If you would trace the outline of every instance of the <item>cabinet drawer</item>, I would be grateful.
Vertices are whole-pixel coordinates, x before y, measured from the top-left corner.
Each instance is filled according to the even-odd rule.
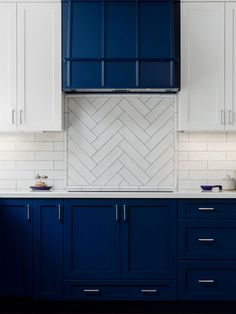
[[[198,261],[194,262],[179,262],[179,299],[182,300],[236,300],[236,291],[235,287],[236,277],[236,262],[208,261]]]
[[[179,218],[184,218],[195,219],[199,218],[210,219],[236,219],[236,200],[231,200],[209,199],[195,199],[191,200],[179,200]]]
[[[76,282],[66,281],[64,287],[65,297],[66,299],[85,300],[157,300],[176,300],[176,281],[161,281],[154,283],[141,283],[137,284],[125,283],[121,283],[105,285],[99,284],[83,284]]]
[[[236,221],[228,221],[228,222],[216,220],[212,221],[189,221],[181,220],[179,223],[179,250],[178,254],[180,259],[236,259]]]

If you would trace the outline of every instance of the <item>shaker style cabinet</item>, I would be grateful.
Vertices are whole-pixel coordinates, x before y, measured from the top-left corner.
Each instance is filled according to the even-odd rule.
[[[179,86],[179,1],[110,1],[93,1],[69,0],[63,2],[63,91],[75,90],[112,89],[137,89],[156,88],[164,91],[171,89],[177,91]]]
[[[33,241],[34,255],[34,290],[33,288],[35,299],[58,299],[62,297],[63,269],[63,229],[64,215],[63,200],[57,199],[39,199],[33,201],[33,214],[34,222],[33,235],[34,243]]]
[[[27,131],[58,131],[62,129],[62,105],[61,82],[61,3],[33,3],[0,3],[0,37],[2,44],[2,48],[0,54],[1,73],[0,74],[0,131],[10,131],[14,130]]]
[[[154,300],[176,300],[177,248],[177,213],[175,200],[108,200],[65,200],[65,223],[64,227],[65,265],[64,289],[66,299],[89,300],[141,300],[145,299]]]
[[[224,44],[225,37],[224,32],[224,3],[192,2],[185,2],[181,4],[181,90],[179,96],[179,130],[189,131],[190,130],[224,130],[225,126],[224,107]]]
[[[181,4],[181,34],[182,38],[181,43],[181,52],[182,56],[181,71],[181,90],[179,96],[179,130],[188,131],[209,131],[236,130],[236,113],[234,91],[236,86],[235,47],[236,26],[234,22],[235,16],[236,3],[230,2],[221,3],[219,2],[185,2]]]
[[[28,297],[32,296],[32,203],[30,200],[0,199],[0,245],[1,249],[0,262],[0,297]]]

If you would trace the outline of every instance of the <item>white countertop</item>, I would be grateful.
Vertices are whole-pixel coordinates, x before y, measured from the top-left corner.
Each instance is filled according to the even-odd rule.
[[[236,191],[210,192],[203,192],[199,191],[193,192],[185,191],[187,192],[70,192],[63,190],[59,190],[42,192],[20,191],[0,191],[0,198],[89,198],[87,199],[96,198],[151,198],[155,199],[167,198],[172,199],[195,198],[204,198],[231,199],[236,198]]]

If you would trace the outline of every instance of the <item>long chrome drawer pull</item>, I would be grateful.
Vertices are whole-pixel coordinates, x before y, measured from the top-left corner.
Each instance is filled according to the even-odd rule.
[[[98,289],[84,289],[83,291],[86,293],[98,293],[101,291]]]
[[[198,280],[198,283],[206,283],[206,284],[210,283],[214,283],[216,281],[212,280]]]
[[[199,238],[198,241],[201,242],[213,242],[216,240],[213,238]]]
[[[126,205],[123,205],[123,220],[126,221],[127,221],[127,214],[126,209]]]
[[[157,290],[155,289],[142,289],[141,292],[146,293],[157,293]]]
[[[119,221],[119,214],[118,205],[115,205],[116,219],[116,221]]]
[[[214,211],[214,208],[198,208],[199,211]]]

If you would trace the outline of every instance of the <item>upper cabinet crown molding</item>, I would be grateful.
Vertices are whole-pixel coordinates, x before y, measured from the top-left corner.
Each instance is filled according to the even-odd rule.
[[[190,2],[181,3],[181,55],[182,59],[181,66],[181,90],[179,94],[179,124],[178,129],[181,131],[213,131],[236,130],[236,106],[234,92],[236,88],[236,57],[235,53],[236,49],[236,26],[235,22],[236,2],[217,2],[213,3],[207,2]]]
[[[0,37],[2,44],[0,52],[0,131],[12,131],[16,130],[25,131],[58,131],[62,130],[62,104],[61,81],[61,4],[53,2],[23,2],[17,1],[20,3],[0,3]]]

